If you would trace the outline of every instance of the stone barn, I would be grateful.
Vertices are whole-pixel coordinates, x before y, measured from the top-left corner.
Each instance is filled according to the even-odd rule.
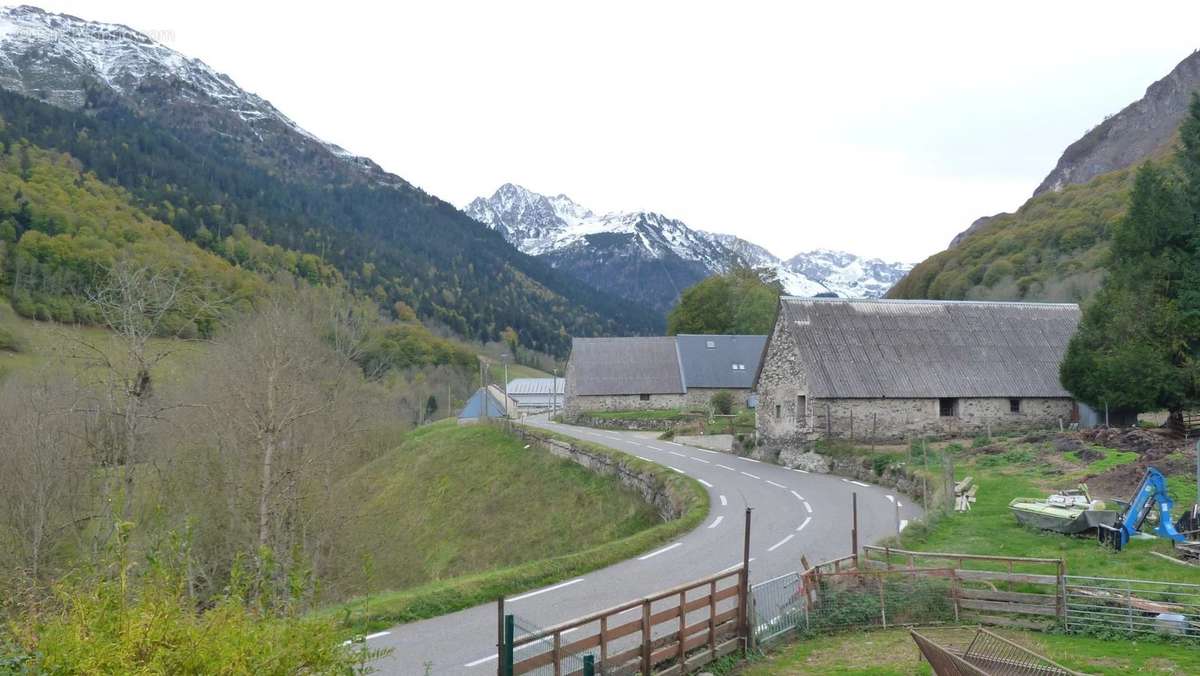
[[[589,411],[660,409],[705,409],[714,393],[724,390],[733,391],[737,405],[744,406],[751,400],[752,387],[766,344],[767,336],[727,335],[680,335],[665,337],[574,338],[566,370],[566,401],[564,409],[569,416]]]
[[[772,447],[796,446],[819,438],[901,440],[922,436],[972,435],[977,433],[1070,424],[1078,415],[1075,403],[1059,382],[1059,365],[1081,315],[1076,304],[937,301],[818,299],[785,297],[780,300],[779,313],[756,382],[758,400],[757,428],[761,442]]]

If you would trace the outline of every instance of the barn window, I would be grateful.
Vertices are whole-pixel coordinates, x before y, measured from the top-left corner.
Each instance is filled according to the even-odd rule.
[[[799,427],[807,427],[807,416],[806,395],[798,395],[796,405],[796,418]]]
[[[1021,412],[1021,400],[1018,398],[1009,398],[1009,404],[1010,412],[1015,414]]]
[[[650,394],[640,394],[638,398],[642,401],[649,401],[650,399]]]
[[[958,411],[958,400],[954,398],[939,398],[939,415],[943,417],[953,417],[957,415]]]

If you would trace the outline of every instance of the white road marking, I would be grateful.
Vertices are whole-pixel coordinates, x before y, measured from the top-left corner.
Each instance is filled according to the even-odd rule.
[[[737,471],[735,468],[718,463],[717,462],[716,466],[730,471]]]
[[[803,502],[804,498],[798,493],[794,490],[790,490],[791,494],[797,498],[799,500]]]
[[[697,448],[696,450],[706,453],[711,454],[718,455],[721,454],[717,451],[701,448]]]
[[[712,488],[713,486],[714,485],[702,479],[697,479],[701,484],[708,488]]]
[[[646,446],[638,442],[632,441],[630,441],[626,443],[628,443],[635,446],[642,447],[646,447]]]
[[[756,463],[760,463],[760,461],[752,458],[746,457],[738,456],[740,459],[751,462]]]
[[[895,503],[895,496],[890,494],[885,496],[890,502]]]
[[[392,633],[389,631],[383,631],[375,633],[363,637],[363,641],[368,641],[377,638],[390,635]],[[352,643],[352,640],[347,640],[343,642],[343,645],[348,645]]]
[[[803,503],[807,512],[811,514],[813,510],[810,504],[806,501]]]
[[[497,659],[497,655],[493,655],[495,654],[470,662],[464,665],[464,667],[471,668],[493,660]]]
[[[678,473],[683,474],[687,474],[685,471],[679,468],[672,466],[668,466],[668,468]]]
[[[682,546],[683,542],[678,542],[637,558],[639,561],[643,561],[678,547]]]
[[[788,535],[780,541],[768,548],[767,552],[771,552],[787,543],[789,541],[795,536],[794,533]]]
[[[739,472],[742,474],[751,478],[758,480],[761,478],[757,476],[743,471],[744,472]]]
[[[801,531],[811,522],[812,518],[813,517],[806,517],[805,521],[797,528],[797,532]]]
[[[903,504],[901,502],[897,501],[896,506],[902,508],[903,506]]]
[[[715,528],[720,525],[723,520],[723,515],[717,517],[708,528],[710,529]]]
[[[706,464],[711,464],[710,461],[701,458],[695,457],[693,457],[689,459],[691,459],[698,462]]]
[[[638,455],[634,457],[636,457],[641,460],[648,462],[652,462],[649,458],[642,456]]]
[[[799,473],[808,474],[809,472],[805,470],[801,469],[794,469],[791,471],[794,471]]]
[[[720,495],[719,498],[722,506],[726,506],[728,503],[725,495]]]
[[[576,579],[565,582],[539,590],[527,593],[507,600],[506,602],[515,602],[548,592],[557,590],[583,581],[585,578],[576,578]]]
[[[858,481],[850,481],[850,483],[863,487],[870,487],[870,484],[865,483]]]
[[[766,483],[777,487],[786,489],[787,487],[783,485],[767,479]]]
[[[683,445],[673,441],[666,441],[665,443],[671,444],[677,446],[681,446]]]
[[[675,451],[667,451],[671,454],[680,457],[688,457],[686,454]]]
[[[739,562],[720,571],[717,573],[720,574],[732,570],[741,566],[743,563]],[[751,563],[755,561],[755,557],[752,557],[747,560]]]
[[[909,523],[908,520],[901,520],[900,523],[900,528],[899,526],[900,531],[903,531]]]

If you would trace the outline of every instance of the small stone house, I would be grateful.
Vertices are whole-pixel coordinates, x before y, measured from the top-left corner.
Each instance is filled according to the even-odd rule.
[[[766,343],[767,336],[725,335],[680,335],[670,337],[574,338],[566,370],[566,394],[565,411],[569,416],[588,411],[640,410],[647,409],[704,409],[715,392],[726,390],[735,393],[735,402],[745,407],[751,399],[752,386]]]
[[[1065,424],[1077,419],[1078,407],[1059,381],[1059,365],[1081,315],[1076,304],[937,301],[818,299],[785,297],[780,300],[778,316],[756,382],[758,400],[757,430],[762,444],[778,448],[801,445],[819,438],[901,440],[922,436],[962,435]]]

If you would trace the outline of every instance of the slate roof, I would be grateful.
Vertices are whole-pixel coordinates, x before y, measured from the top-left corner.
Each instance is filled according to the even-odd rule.
[[[515,410],[517,405],[510,397],[507,407],[505,403],[504,392],[493,385],[489,385],[486,389],[481,387],[468,399],[458,416],[459,419],[471,419],[483,417],[486,405],[486,417],[502,417],[506,415],[506,409]]]
[[[681,334],[676,337],[685,387],[747,389],[751,388],[767,341],[767,336],[757,335],[697,335]]]
[[[809,397],[822,398],[1051,397],[1070,397],[1059,381],[1059,365],[1081,316],[1076,304],[822,299],[782,298],[779,321],[785,321],[807,371]]]
[[[685,392],[675,339],[671,337],[627,337],[623,338],[573,338],[571,358],[575,394],[582,395],[681,394]]]

